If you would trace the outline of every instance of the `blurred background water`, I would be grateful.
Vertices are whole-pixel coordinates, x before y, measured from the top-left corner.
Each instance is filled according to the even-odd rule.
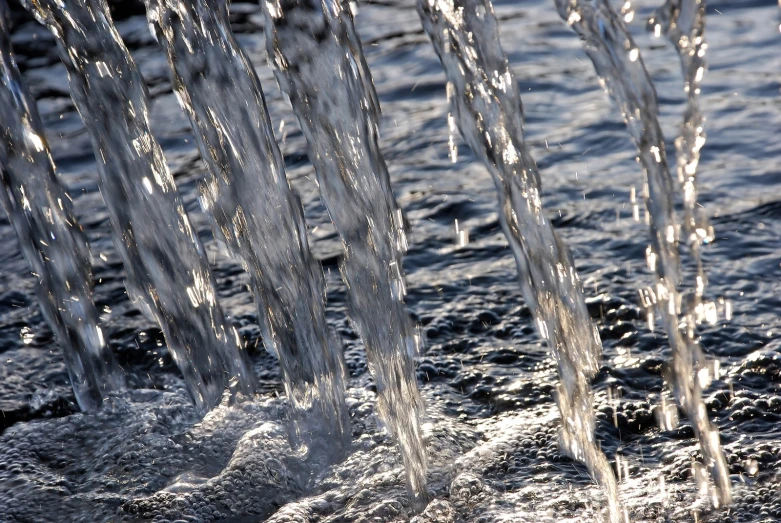
[[[0,222],[0,521],[407,521],[593,521],[604,511],[605,499],[582,466],[560,455],[557,438],[558,413],[552,394],[558,377],[549,351],[540,343],[519,290],[514,260],[497,221],[495,188],[488,171],[456,135],[458,162],[450,163],[445,75],[410,0],[359,3],[356,24],[382,107],[381,142],[397,198],[410,221],[410,250],[405,259],[408,307],[427,337],[416,375],[427,405],[424,431],[430,455],[429,486],[435,498],[423,514],[415,516],[406,494],[401,460],[375,412],[376,397],[361,343],[346,318],[346,292],[337,269],[342,245],[320,200],[304,138],[266,60],[263,14],[257,4],[235,3],[230,7],[234,30],[258,71],[291,183],[303,200],[312,250],[324,266],[328,288],[327,318],[341,339],[350,376],[347,394],[353,434],[352,456],[325,472],[315,488],[304,492],[294,481],[285,437],[282,381],[276,360],[262,350],[257,314],[242,267],[219,252],[197,200],[197,183],[206,176],[191,128],[171,89],[165,56],[152,38],[140,3],[116,2],[114,21],[150,87],[152,131],[161,143],[183,201],[213,263],[220,302],[248,345],[263,396],[254,401],[216,409],[200,423],[160,331],[130,304],[123,285],[124,270],[113,244],[90,141],[69,96],[66,75],[49,32],[14,5],[12,42],[21,71],[36,99],[60,176],[67,185],[94,255],[95,299],[104,319],[104,334],[132,388],[95,413],[79,414],[61,355],[37,308],[33,281],[6,216]],[[687,420],[669,430],[657,421],[658,406],[673,401],[662,384],[669,347],[663,329],[650,330],[637,291],[654,282],[644,257],[649,238],[642,212],[635,222],[630,192],[642,192],[643,176],[622,120],[600,85],[576,35],[562,23],[550,0],[494,2],[507,54],[524,102],[526,137],[541,171],[544,204],[559,234],[570,244],[590,310],[604,343],[603,365],[595,380],[598,441],[619,472],[621,500],[633,521],[775,521],[781,518],[781,434],[776,423],[781,413],[778,306],[781,218],[778,130],[781,122],[778,6],[769,0],[709,1],[707,16],[708,66],[699,100],[708,137],[699,166],[699,200],[715,228],[715,241],[701,251],[709,279],[706,298],[730,300],[733,317],[698,329],[704,351],[721,362],[720,377],[703,393],[711,419],[720,428],[734,489],[734,506],[713,512],[699,495],[692,465],[699,455]],[[647,34],[644,22],[659,5],[643,0],[630,27],[658,91],[663,131],[670,157],[686,103],[677,53],[666,39]]]

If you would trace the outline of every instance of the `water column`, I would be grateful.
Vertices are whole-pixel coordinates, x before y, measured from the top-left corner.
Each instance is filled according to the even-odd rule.
[[[284,162],[274,137],[261,86],[249,59],[239,46],[230,28],[227,2],[223,0],[147,0],[149,21],[166,54],[172,72],[173,86],[194,128],[201,155],[209,169],[210,177],[203,190],[203,206],[212,219],[215,231],[242,262],[250,274],[266,348],[278,356],[291,408],[291,442],[294,448],[306,446],[309,458],[326,462],[339,461],[349,444],[350,428],[344,397],[345,367],[341,347],[332,339],[324,315],[325,285],[322,269],[309,250],[302,205],[297,195],[292,192],[285,174]]]
[[[648,267],[655,272],[657,280],[655,288],[647,290],[648,301],[654,304],[667,332],[672,351],[671,366],[673,392],[690,421],[700,444],[700,449],[715,486],[712,494],[714,506],[725,505],[731,503],[731,484],[717,429],[711,425],[702,398],[703,382],[698,376],[709,371],[702,366],[704,357],[698,343],[680,331],[681,295],[679,291],[680,277],[677,224],[673,207],[674,186],[667,164],[663,138],[658,119],[658,104],[655,90],[636,46],[622,21],[605,0],[586,1],[578,0],[555,0],[559,14],[579,35],[603,85],[619,107],[630,134],[638,149],[646,180],[646,205],[650,219],[651,243],[647,251]]]
[[[664,34],[669,38],[679,55],[684,79],[684,90],[687,100],[680,134],[675,141],[678,180],[682,187],[684,208],[683,231],[695,264],[695,279],[693,292],[685,303],[686,335],[694,339],[696,325],[709,318],[713,320],[716,305],[703,302],[707,278],[702,262],[701,251],[703,244],[711,242],[714,237],[713,229],[698,202],[697,173],[701,151],[706,139],[704,128],[705,120],[699,108],[700,85],[706,68],[705,57],[707,46],[704,37],[706,4],[704,0],[668,0],[647,23],[657,36]]]
[[[369,366],[377,387],[379,414],[397,440],[406,469],[408,486],[415,504],[425,499],[426,456],[420,425],[424,405],[416,384],[414,359],[418,352],[419,338],[404,306],[405,287],[402,258],[407,246],[401,211],[394,198],[387,169],[378,145],[379,104],[354,26],[351,14],[340,1],[283,0],[261,2],[265,13],[267,45],[279,84],[289,97],[308,144],[310,158],[316,170],[321,195],[346,248],[340,268],[348,289],[351,319],[365,344]]]
[[[92,298],[93,289],[89,248],[85,237],[74,215],[70,197],[57,177],[37,108],[24,83],[13,56],[9,39],[8,8],[4,0],[0,0],[0,200],[18,236],[24,257],[37,280],[37,293],[40,307],[62,350],[77,402],[83,411],[99,407],[108,393],[124,387],[124,379],[105,340],[98,321],[99,315]]]
[[[561,447],[568,455],[584,463],[606,493],[611,522],[617,523],[623,520],[616,481],[611,466],[594,439],[595,422],[590,381],[598,371],[602,348],[601,341],[587,311],[579,280],[568,248],[555,232],[542,207],[540,173],[524,141],[521,98],[499,39],[499,31],[492,5],[489,0],[418,0],[418,9],[425,30],[433,44],[448,77],[447,94],[453,111],[449,117],[451,127],[457,124],[463,138],[490,171],[497,188],[500,222],[516,260],[523,296],[535,319],[538,333],[549,345],[556,361],[560,379],[557,400],[562,419],[560,433]]]
[[[60,56],[68,71],[72,97],[90,135],[98,165],[101,192],[108,208],[117,248],[123,260],[127,276],[126,287],[133,300],[157,321],[164,333],[170,353],[182,372],[188,389],[200,414],[217,404],[228,385],[232,391],[253,392],[255,380],[237,332],[226,320],[216,299],[214,283],[203,248],[184,211],[160,146],[150,132],[148,93],[144,82],[113,24],[105,0],[23,0],[24,5],[54,34]]]

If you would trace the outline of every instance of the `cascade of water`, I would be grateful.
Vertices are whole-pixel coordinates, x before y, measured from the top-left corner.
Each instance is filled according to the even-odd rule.
[[[673,205],[673,183],[667,165],[662,133],[658,121],[658,104],[655,90],[642,61],[639,51],[621,20],[605,0],[588,1],[578,0],[554,0],[559,14],[579,35],[603,85],[619,107],[632,137],[639,151],[646,178],[646,205],[649,213],[652,242],[647,252],[649,266],[657,275],[656,287],[645,292],[649,302],[655,304],[668,334],[672,351],[671,384],[676,398],[689,419],[700,444],[700,448],[714,483],[713,505],[725,505],[731,503],[731,487],[727,465],[716,428],[711,425],[702,398],[702,387],[706,384],[699,377],[708,371],[702,365],[704,357],[700,348],[693,338],[683,334],[679,328],[679,317],[681,302],[677,230]]]
[[[705,143],[704,120],[699,107],[700,84],[706,67],[704,56],[707,49],[704,39],[706,0],[668,0],[647,23],[656,35],[665,34],[673,44],[679,54],[684,78],[684,90],[687,96],[687,103],[680,135],[675,142],[678,178],[683,188],[684,214],[683,227],[696,268],[694,291],[685,309],[687,326],[686,331],[687,336],[694,338],[694,327],[705,319],[708,307],[702,300],[707,280],[700,253],[702,245],[713,240],[713,230],[697,201],[697,171],[701,150]]]
[[[109,211],[117,248],[122,257],[128,278],[126,284],[129,293],[147,314],[155,318],[161,327],[174,360],[181,370],[198,409],[202,413],[218,403],[227,385],[233,391],[252,392],[255,380],[237,332],[228,324],[216,299],[214,284],[205,253],[184,211],[160,147],[150,131],[148,116],[148,94],[143,80],[114,26],[105,0],[23,0],[23,4],[54,34],[60,56],[68,71],[72,97],[87,127],[96,155],[100,177],[100,189]]]
[[[261,2],[266,16],[267,45],[280,86],[288,94],[308,144],[310,157],[316,169],[321,195],[345,246],[341,269],[349,290],[352,319],[365,344],[370,368],[377,386],[379,414],[398,441],[406,470],[409,490],[418,503],[425,498],[426,457],[420,425],[423,408],[415,377],[414,358],[418,352],[419,338],[405,310],[402,257],[407,248],[402,215],[393,195],[386,166],[378,145],[379,104],[354,26],[351,14],[340,1],[282,0],[277,2]]]
[[[38,279],[37,294],[43,315],[55,334],[62,350],[77,402],[83,411],[99,407],[107,393],[124,388],[124,379],[104,339],[98,320],[99,315],[92,298],[92,277],[88,244],[72,210],[70,197],[55,174],[54,166],[35,103],[25,86],[12,54],[5,0],[0,1],[0,200],[17,234],[27,263]]]
[[[449,119],[456,122],[464,139],[477,156],[481,158],[493,176],[498,192],[501,224],[516,259],[523,295],[535,318],[539,335],[548,342],[556,360],[561,381],[557,399],[562,418],[561,443],[566,453],[584,463],[607,493],[611,521],[622,521],[616,480],[608,461],[594,440],[595,420],[589,381],[599,369],[601,342],[587,311],[579,281],[568,249],[558,236],[544,213],[540,196],[541,185],[539,171],[524,141],[521,98],[499,39],[498,26],[490,0],[418,0],[418,10],[425,29],[433,43],[448,78],[447,93],[454,114]]]
[[[195,129],[199,148],[211,175],[201,201],[214,223],[214,230],[243,262],[251,277],[265,343],[269,351],[278,356],[292,410],[291,441],[294,448],[304,445],[309,451],[309,457],[331,462],[340,459],[350,440],[349,418],[344,399],[345,366],[340,348],[330,335],[324,314],[325,285],[322,270],[310,254],[301,202],[291,189],[285,175],[284,162],[275,140],[260,84],[254,69],[231,33],[226,0],[194,0],[187,3],[171,0],[147,0],[149,21],[166,53],[172,73],[174,88]]]

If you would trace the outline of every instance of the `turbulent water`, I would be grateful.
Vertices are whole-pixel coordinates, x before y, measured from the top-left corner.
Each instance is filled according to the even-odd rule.
[[[409,521],[595,521],[605,510],[605,496],[580,463],[562,455],[558,439],[560,418],[553,394],[559,380],[552,353],[540,342],[518,283],[516,265],[498,219],[495,183],[479,158],[455,136],[457,163],[451,163],[447,78],[411,0],[358,4],[355,24],[382,108],[380,144],[397,200],[409,219],[410,250],[404,260],[407,308],[428,339],[417,368],[417,380],[427,408],[421,429],[429,458],[427,480],[431,501],[422,514],[414,514],[397,445],[377,413],[377,390],[358,331],[348,320],[348,290],[338,271],[343,244],[321,202],[305,136],[266,59],[265,17],[259,5],[233,3],[230,16],[235,36],[258,71],[291,186],[302,197],[312,254],[323,264],[328,288],[327,321],[342,340],[349,377],[345,388],[353,441],[346,461],[323,470],[314,487],[299,483],[297,456],[287,442],[284,384],[277,360],[265,352],[248,273],[218,251],[207,216],[199,210],[199,183],[208,176],[192,129],[173,92],[167,58],[151,34],[141,5],[115,3],[116,26],[150,88],[149,126],[165,153],[184,206],[214,268],[215,294],[247,347],[259,382],[259,398],[217,408],[200,420],[158,325],[139,313],[124,291],[125,269],[113,240],[108,210],[98,190],[100,175],[88,134],[71,100],[66,74],[50,32],[15,8],[11,38],[21,72],[36,100],[53,158],[94,254],[95,297],[105,338],[127,375],[130,392],[114,395],[96,412],[79,413],[62,356],[37,306],[37,281],[24,261],[12,224],[0,217],[0,465],[0,521]],[[683,413],[676,427],[657,414],[674,414],[664,381],[670,350],[665,331],[651,331],[636,289],[654,285],[656,277],[645,265],[649,226],[633,219],[632,186],[642,195],[641,172],[623,122],[603,90],[577,36],[563,23],[550,0],[494,3],[503,46],[524,103],[526,145],[540,167],[545,214],[572,251],[590,314],[604,345],[594,388],[596,439],[617,471],[619,498],[631,521],[773,521],[781,517],[778,470],[781,465],[778,295],[780,223],[777,162],[780,151],[772,131],[780,125],[777,6],[767,2],[710,1],[707,8],[708,70],[700,82],[699,107],[707,122],[708,141],[701,150],[696,179],[697,199],[711,220],[716,237],[700,250],[709,277],[703,300],[731,299],[732,319],[696,326],[698,344],[722,366],[702,396],[710,421],[719,428],[732,488],[733,506],[715,511],[699,487],[707,478],[694,463],[702,458],[690,421]],[[661,4],[642,1],[628,27],[657,91],[660,127],[671,152],[688,104],[678,53],[661,32],[658,39],[643,26]],[[684,291],[697,271],[687,249],[682,249]]]
[[[174,73],[173,84],[195,130],[199,149],[211,175],[203,191],[204,207],[215,223],[215,232],[243,262],[250,275],[259,314],[265,347],[279,358],[292,411],[291,444],[296,448],[304,445],[311,459],[321,462],[340,461],[349,437],[349,421],[344,399],[344,361],[340,348],[332,339],[324,315],[325,285],[322,270],[310,253],[300,199],[291,191],[258,80],[253,68],[231,33],[226,2],[197,1],[186,5],[180,2],[150,0],[148,13]]]
[[[448,78],[447,91],[455,116],[449,115],[449,122],[455,120],[466,142],[487,167],[494,179],[499,197],[499,217],[502,228],[516,260],[524,299],[531,310],[539,334],[551,347],[561,381],[558,390],[557,401],[561,414],[561,445],[565,453],[585,463],[591,473],[606,492],[611,521],[618,523],[623,519],[614,472],[594,439],[595,421],[589,380],[597,373],[602,352],[601,341],[588,313],[577,274],[569,250],[555,232],[542,207],[540,173],[524,141],[521,98],[499,39],[497,24],[492,3],[480,0],[419,0],[418,9],[425,29],[432,41]]]
[[[165,334],[168,348],[184,376],[187,387],[202,412],[219,403],[226,387],[248,393],[254,391],[254,380],[236,330],[226,322],[215,295],[213,280],[204,251],[180,202],[162,150],[149,130],[147,92],[144,82],[112,24],[107,5],[103,0],[74,0],[65,2],[29,2],[29,8],[56,36],[57,48],[67,70],[74,102],[86,124],[98,162],[102,194],[106,202],[114,232],[116,246],[127,270],[127,288],[135,303],[156,319]]]
[[[40,116],[15,63],[9,41],[8,10],[4,0],[0,0],[0,72],[2,76],[0,90],[0,170],[2,187],[0,201],[15,229],[23,252],[31,271],[38,280],[37,294],[43,315],[56,336],[65,360],[77,403],[84,410],[98,408],[108,393],[122,388],[123,380],[110,349],[106,345],[98,318],[99,314],[92,300],[92,279],[89,248],[80,226],[73,213],[70,196],[66,193],[55,173]]]

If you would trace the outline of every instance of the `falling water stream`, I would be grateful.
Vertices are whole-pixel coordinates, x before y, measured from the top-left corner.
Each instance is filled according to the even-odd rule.
[[[598,447],[594,437],[595,421],[589,380],[597,373],[602,349],[599,336],[590,319],[569,250],[555,232],[542,207],[540,173],[524,141],[521,97],[499,40],[498,25],[490,2],[486,0],[419,0],[418,8],[425,29],[432,41],[448,77],[447,92],[454,113],[448,120],[456,122],[464,139],[491,172],[498,192],[501,224],[516,260],[524,298],[533,312],[539,335],[549,343],[561,377],[557,398],[561,416],[561,444],[566,453],[585,464],[606,493],[611,522],[623,521],[615,476],[607,459]]]
[[[148,0],[148,16],[165,51],[173,74],[174,88],[196,131],[199,149],[211,175],[203,190],[204,207],[213,220],[215,232],[243,262],[251,277],[266,347],[278,356],[292,408],[291,442],[294,448],[305,445],[312,459],[327,462],[340,461],[349,442],[349,421],[344,400],[344,363],[341,349],[331,336],[324,317],[325,287],[322,270],[310,254],[301,201],[290,189],[256,73],[232,34],[228,18],[227,2],[200,0],[186,3],[166,0]]]
[[[86,240],[73,212],[70,198],[57,177],[35,103],[29,94],[11,53],[6,1],[0,0],[0,140],[0,200],[14,226],[28,264],[38,282],[38,300],[45,318],[56,335],[64,356],[75,395],[80,407],[84,410],[98,408],[108,392],[122,389],[124,380],[105,341],[99,322],[99,314],[93,302],[90,254]]]
[[[255,381],[237,333],[227,322],[216,299],[213,280],[204,251],[184,211],[160,146],[149,130],[147,88],[112,22],[105,0],[30,1],[24,3],[55,36],[61,58],[68,71],[72,97],[87,127],[98,162],[102,194],[110,213],[116,244],[127,272],[127,287],[137,304],[157,320],[163,331],[169,348],[199,409],[202,413],[219,403],[228,384],[235,391],[252,392]]]
[[[647,254],[649,268],[657,274],[656,288],[647,290],[648,303],[655,305],[667,332],[672,353],[670,368],[672,389],[680,405],[691,422],[707,468],[710,472],[715,488],[712,496],[714,505],[728,505],[732,500],[729,474],[717,429],[710,423],[701,390],[710,382],[710,369],[705,366],[703,353],[693,336],[680,330],[681,296],[680,262],[678,248],[678,226],[675,215],[673,182],[668,169],[662,132],[659,124],[657,95],[638,49],[620,18],[605,0],[590,2],[575,0],[556,0],[556,6],[561,17],[578,33],[603,85],[619,107],[638,150],[646,178],[646,201],[652,238]],[[696,286],[699,293],[703,281],[698,273]],[[696,162],[695,158],[686,156],[678,161]],[[692,192],[693,180],[687,182]],[[702,126],[690,121],[697,129]]]
[[[695,324],[704,321],[707,310],[714,308],[702,302],[707,280],[701,257],[702,244],[713,241],[713,231],[698,201],[697,181],[696,176],[702,148],[705,144],[704,119],[699,106],[700,86],[706,66],[704,57],[708,46],[704,39],[706,0],[668,0],[647,23],[655,34],[665,34],[679,53],[684,80],[684,90],[687,102],[680,134],[675,141],[678,180],[682,187],[684,208],[683,230],[696,268],[694,288],[689,303],[685,303],[685,312],[689,326],[686,330],[688,336],[692,337]]]
[[[315,167],[321,195],[344,244],[341,271],[348,286],[352,319],[365,344],[369,365],[377,387],[379,413],[398,442],[405,465],[409,491],[418,501],[425,498],[426,459],[420,423],[423,412],[423,403],[416,384],[413,359],[419,351],[419,337],[404,307],[405,286],[402,258],[407,246],[402,214],[395,200],[384,159],[378,147],[379,104],[350,13],[341,1],[322,3],[312,0],[282,0],[275,2],[263,2],[268,52],[273,62],[279,84],[289,97],[308,144],[310,158]]]

